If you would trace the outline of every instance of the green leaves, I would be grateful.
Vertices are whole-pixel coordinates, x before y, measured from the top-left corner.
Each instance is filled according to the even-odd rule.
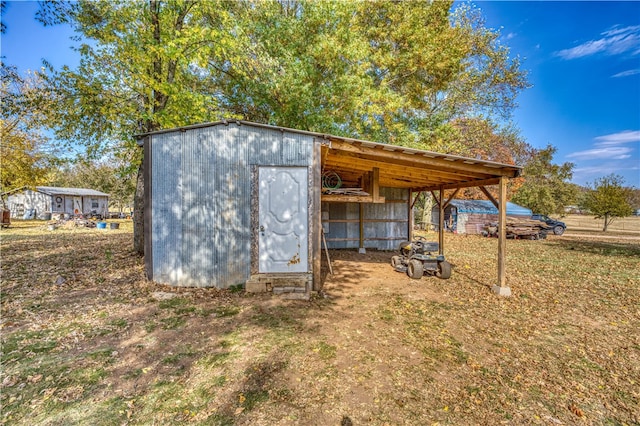
[[[604,224],[603,231],[606,231],[608,226],[615,218],[628,216],[632,216],[633,210],[630,204],[633,192],[631,188],[624,187],[624,179],[618,175],[612,174],[595,180],[586,193],[581,205],[599,218],[604,218]]]
[[[465,119],[499,122],[513,110],[516,94],[528,85],[518,59],[509,58],[509,50],[498,43],[499,32],[486,28],[480,11],[466,4],[452,6],[453,2],[370,2],[260,1],[102,1],[67,4],[47,2],[40,7],[39,18],[47,24],[71,22],[83,44],[78,47],[82,59],[78,69],[49,70],[46,83],[58,106],[48,118],[58,137],[85,145],[91,151],[132,149],[132,134],[226,118],[238,118],[296,128],[375,140],[420,148],[446,146],[449,152],[464,153],[469,147],[454,142],[456,120]]]
[[[564,207],[574,202],[576,195],[576,187],[568,182],[572,177],[573,163],[565,163],[558,165],[552,163],[553,157],[557,149],[550,145],[543,149],[534,151],[524,170],[524,182],[512,199],[513,202],[520,204],[529,208],[535,213],[547,214],[564,213]]]

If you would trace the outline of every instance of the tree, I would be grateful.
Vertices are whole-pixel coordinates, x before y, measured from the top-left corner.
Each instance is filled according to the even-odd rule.
[[[547,214],[563,214],[565,206],[574,202],[576,197],[575,186],[569,182],[572,177],[573,163],[564,163],[560,165],[552,163],[553,157],[557,149],[549,144],[546,148],[534,151],[530,160],[526,163],[523,174],[524,182],[513,197],[512,201],[529,208],[536,213]]]
[[[451,14],[452,2],[395,2],[391,1],[347,2],[268,1],[264,2],[236,2],[229,12],[240,29],[244,54],[224,63],[208,63],[216,70],[224,108],[249,120],[435,150],[445,146],[455,151],[465,149],[461,144],[453,145],[454,137],[442,142],[443,137],[450,133],[453,120],[471,116],[482,119],[493,116],[507,117],[514,106],[515,95],[528,85],[518,59],[510,59],[508,49],[496,43],[500,33],[486,28],[479,10],[461,5]]]
[[[618,175],[612,174],[595,180],[593,184],[588,185],[589,189],[585,195],[582,203],[584,208],[590,211],[595,215],[596,219],[604,219],[603,232],[607,231],[609,225],[617,218],[624,217],[632,215],[633,211],[630,202],[633,194],[632,189],[624,186],[624,179]]]
[[[222,118],[217,97],[208,91],[203,81],[210,76],[204,66],[209,61],[216,61],[228,47],[233,45],[235,38],[229,29],[223,2],[208,1],[204,2],[164,1],[82,1],[75,3],[43,2],[37,16],[44,24],[69,23],[85,42],[78,47],[82,59],[77,70],[66,67],[59,71],[51,69],[48,79],[49,89],[58,106],[50,118],[59,139],[85,145],[89,155],[96,156],[109,149],[130,159],[129,169],[138,169],[135,203],[134,247],[141,255],[144,249],[143,230],[143,165],[140,151],[136,146],[134,135],[156,130]]]
[[[4,17],[6,6],[6,2],[7,1],[4,0],[0,1],[0,19],[3,15]],[[4,34],[6,31],[6,27],[5,23],[0,21],[0,34]]]
[[[0,67],[0,97],[2,104],[0,115],[0,133],[2,137],[2,142],[0,146],[0,155],[2,167],[0,169],[0,188],[3,192],[25,186],[31,187],[46,183],[48,167],[56,161],[48,151],[48,139],[42,131],[43,121],[43,110],[39,108],[26,108],[23,104],[31,104],[31,100],[41,88],[42,81],[36,72],[25,77],[21,77],[15,68],[7,66],[2,63]]]
[[[532,147],[523,140],[516,129],[512,126],[506,127],[500,127],[488,120],[475,118],[461,118],[451,121],[451,130],[446,138],[442,139],[439,143],[439,152],[451,153],[468,157],[498,162],[506,164],[520,165],[528,162],[535,151]],[[476,187],[460,189],[456,197],[463,199],[475,199],[484,198],[484,194]],[[522,185],[524,181],[523,176],[509,180],[507,190],[507,199],[511,199],[513,195]],[[488,186],[487,190],[496,198],[498,197],[497,188]]]
[[[631,198],[630,196],[629,202],[631,206],[634,211],[639,210],[640,210],[640,189],[638,188],[631,188]]]
[[[525,74],[519,69],[519,60],[509,59],[508,50],[497,44],[498,32],[486,28],[477,9],[459,6],[452,17],[451,2],[415,2],[215,1],[197,2],[176,0],[100,1],[42,2],[39,17],[44,24],[70,23],[79,35],[81,60],[78,69],[49,70],[48,89],[57,106],[50,116],[58,139],[84,145],[92,157],[108,149],[128,159],[132,170],[139,169],[133,246],[142,253],[142,159],[131,135],[222,118],[240,118],[273,124],[437,150],[445,136],[452,131],[451,121],[468,115],[481,120],[497,112],[502,116],[508,115],[518,91],[526,86]]]
[[[223,63],[209,62],[209,67],[217,71],[218,78],[211,81],[212,89],[218,88],[224,109],[247,120],[283,126],[336,134],[348,134],[353,127],[354,112],[360,110],[371,88],[371,81],[367,74],[365,45],[359,33],[351,30],[356,6],[351,2],[267,2],[235,2],[230,12],[242,35],[238,41],[242,52]]]

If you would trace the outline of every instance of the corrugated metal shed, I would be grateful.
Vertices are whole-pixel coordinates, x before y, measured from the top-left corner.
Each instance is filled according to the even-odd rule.
[[[144,147],[145,163],[145,258],[149,279],[173,285],[226,287],[244,283],[257,291],[265,291],[283,285],[289,289],[292,276],[278,277],[274,269],[263,268],[263,259],[274,259],[293,241],[278,237],[265,242],[275,231],[262,226],[260,213],[276,214],[271,205],[278,205],[296,215],[297,227],[309,233],[302,244],[309,256],[278,258],[281,264],[307,258],[308,265],[302,281],[312,277],[314,290],[320,289],[321,218],[325,214],[331,247],[366,247],[390,249],[411,236],[409,200],[412,192],[424,192],[491,185],[499,185],[498,203],[505,204],[507,179],[520,176],[521,168],[516,166],[312,132],[243,121],[220,121],[138,135],[138,144]],[[363,193],[349,195],[322,193],[321,176],[325,171],[338,174],[345,186],[368,188]],[[500,238],[498,246],[498,270],[500,295],[504,289],[504,241]],[[297,194],[292,200],[307,200],[308,208],[301,209],[287,203],[287,192]],[[276,177],[287,174],[298,176],[292,186]],[[269,182],[261,177],[268,167],[275,171],[264,174],[275,178]],[[308,180],[304,195],[297,190],[303,187],[298,179]],[[284,168],[306,167],[304,173]],[[307,295],[311,288],[306,280],[304,288]],[[303,210],[307,221],[298,220]],[[438,237],[443,247],[443,234]]]
[[[459,213],[498,214],[498,210],[492,202],[488,200],[461,200],[455,199],[450,202],[450,206],[456,207]],[[531,210],[511,202],[506,202],[506,211],[507,215],[529,216],[533,213]]]
[[[487,222],[498,222],[498,210],[491,201],[485,200],[452,200],[446,208],[444,214],[444,218],[445,228],[450,231],[458,233],[475,234],[480,234]],[[511,202],[507,202],[506,215],[512,217],[523,217],[528,218],[533,214],[531,210]],[[437,206],[432,209],[432,223],[436,229],[439,222],[439,210]]]
[[[196,127],[187,131],[163,132],[152,136],[151,157],[152,262],[152,276],[154,280],[178,286],[213,286],[222,288],[245,283],[251,275],[251,244],[252,234],[251,217],[253,168],[260,166],[311,166],[313,137],[266,128],[233,125],[227,126]]]

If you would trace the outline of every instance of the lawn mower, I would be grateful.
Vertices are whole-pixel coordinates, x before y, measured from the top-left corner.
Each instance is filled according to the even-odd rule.
[[[445,260],[444,255],[435,254],[439,248],[437,242],[429,242],[422,237],[417,237],[413,242],[406,241],[400,244],[399,249],[400,255],[394,255],[391,259],[391,264],[397,272],[405,272],[411,279],[421,279],[423,275],[431,276],[435,276],[441,279],[448,279],[451,275],[451,264]]]

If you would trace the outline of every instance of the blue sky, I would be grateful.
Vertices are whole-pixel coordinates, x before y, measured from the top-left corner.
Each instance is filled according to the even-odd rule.
[[[539,149],[549,144],[557,146],[556,163],[571,162],[575,164],[573,182],[583,185],[597,178],[613,173],[623,176],[627,185],[640,187],[640,2],[555,2],[477,1],[476,5],[482,10],[489,27],[501,30],[501,43],[509,47],[513,56],[518,55],[523,59],[523,68],[529,72],[529,79],[533,87],[524,91],[518,98],[519,108],[515,111],[514,119],[528,143]],[[43,57],[57,67],[64,65],[77,66],[78,58],[73,50],[70,29],[62,26],[44,27],[33,19],[38,3],[10,1],[2,19],[8,28],[1,41],[2,55],[7,63],[17,65],[21,71],[40,68]]]
[[[583,185],[597,178],[613,173],[623,176],[627,185],[640,187],[640,2],[507,2],[485,1],[476,3],[487,19],[487,26],[499,29],[502,35],[501,42],[510,47],[512,55],[519,55],[523,60],[523,68],[529,70],[529,79],[533,87],[524,91],[518,98],[519,107],[515,113],[515,120],[527,142],[536,147],[545,147],[548,143],[557,147],[556,162],[571,162],[575,164],[573,181]]]

